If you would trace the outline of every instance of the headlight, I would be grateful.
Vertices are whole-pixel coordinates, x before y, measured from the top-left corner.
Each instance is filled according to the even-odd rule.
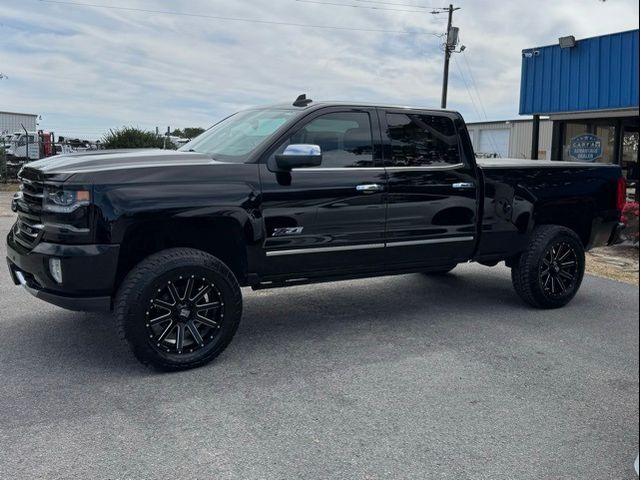
[[[78,208],[90,204],[90,192],[87,190],[74,190],[66,188],[45,187],[44,192],[44,196],[43,207],[45,211],[60,213],[69,213],[74,211]]]

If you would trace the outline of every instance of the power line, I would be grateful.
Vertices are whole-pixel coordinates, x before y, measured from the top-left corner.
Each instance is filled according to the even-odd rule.
[[[233,21],[271,25],[337,30],[370,32],[377,33],[411,34],[420,35],[435,35],[434,33],[428,32],[414,32],[403,30],[388,30],[347,27],[296,23],[234,17],[180,12],[165,10],[158,10],[97,4],[76,2],[57,0],[39,0],[40,2],[45,3],[69,6],[100,8],[105,9],[143,13],[163,14],[168,15],[209,19],[216,20]]]
[[[484,117],[485,121],[489,120],[481,95],[480,95],[477,87],[477,83],[474,76],[468,60],[463,51],[462,56],[466,64],[470,77],[471,85],[474,90]],[[497,147],[494,138],[489,134],[489,139],[492,146],[497,154]]]
[[[468,72],[469,72],[471,84],[475,92],[481,107],[483,113],[486,121],[488,120],[488,116],[481,97],[478,90],[476,81],[471,68],[468,60],[465,53],[462,51],[462,56],[465,62]]]
[[[441,10],[446,11],[448,7],[433,7],[420,5],[400,3],[388,2],[383,1],[367,0],[351,0],[353,1],[365,3],[369,3],[387,5],[397,6],[401,6],[425,9],[432,10]]]
[[[477,116],[481,118],[480,112],[476,106],[474,99],[466,79],[455,57],[453,57],[455,64],[459,72],[461,79],[462,79]],[[493,148],[495,153],[499,155],[499,152],[497,146],[493,137],[491,134],[488,134],[488,138],[492,148]],[[487,119],[486,116],[486,111],[485,114],[485,119]],[[477,100],[480,100],[479,96]]]
[[[480,112],[476,105],[476,103],[474,99],[470,89],[462,71],[459,66],[457,61],[455,57],[453,57],[454,61],[454,63],[464,84],[472,104],[474,110],[479,119],[480,118],[481,118]]]
[[[324,5],[355,8],[364,9],[391,11],[402,12],[421,13],[425,13],[424,11],[393,8],[373,6],[363,5],[359,5],[336,3],[323,1],[313,0],[296,0],[297,2]]]

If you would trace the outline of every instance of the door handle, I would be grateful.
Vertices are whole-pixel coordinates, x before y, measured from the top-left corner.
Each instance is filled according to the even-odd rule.
[[[455,189],[469,189],[474,187],[474,184],[470,182],[461,182],[457,183],[453,183],[452,186]]]
[[[378,184],[362,184],[356,186],[356,190],[359,192],[367,194],[379,192],[383,191],[384,187],[382,185]]]

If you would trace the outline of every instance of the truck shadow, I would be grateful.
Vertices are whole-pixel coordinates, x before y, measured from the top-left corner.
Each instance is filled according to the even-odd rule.
[[[339,348],[341,342],[349,342],[362,335],[363,329],[375,337],[385,335],[400,335],[408,331],[415,337],[436,340],[433,335],[447,335],[448,322],[464,322],[470,325],[479,320],[505,322],[543,321],[544,313],[530,309],[518,299],[505,275],[481,271],[461,272],[431,278],[417,274],[293,287],[255,292],[244,289],[244,315],[239,329],[231,345],[214,364],[222,362],[242,364],[249,357],[267,355],[275,349],[313,342]],[[109,314],[78,313],[57,310],[37,317],[22,315],[18,327],[3,332],[4,358],[19,363],[21,369],[31,370],[81,367],[112,375],[122,372],[146,375],[153,372],[139,365],[116,335],[113,319]],[[442,327],[442,332],[429,329],[435,325]],[[21,340],[25,338],[31,339],[26,346]]]

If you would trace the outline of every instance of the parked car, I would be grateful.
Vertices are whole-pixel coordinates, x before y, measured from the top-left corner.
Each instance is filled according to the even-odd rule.
[[[415,272],[431,275],[447,273],[460,263],[474,261],[491,267],[503,261],[510,267],[515,291],[529,305],[540,308],[561,308],[575,296],[583,279],[586,249],[617,242],[625,185],[619,166],[524,160],[477,161],[462,117],[456,112],[356,104],[313,103],[301,97],[293,104],[251,109],[226,118],[177,151],[151,150],[114,152],[106,150],[59,156],[25,165],[20,174],[22,193],[13,201],[18,218],[7,239],[7,258],[12,279],[38,298],[72,310],[113,310],[119,331],[140,361],[173,371],[205,364],[221,353],[235,335],[242,313],[241,286],[261,289],[315,282]]]
[[[64,154],[73,153],[76,151],[74,148],[69,145],[65,144],[56,144],[54,147],[54,155],[60,155]]]

